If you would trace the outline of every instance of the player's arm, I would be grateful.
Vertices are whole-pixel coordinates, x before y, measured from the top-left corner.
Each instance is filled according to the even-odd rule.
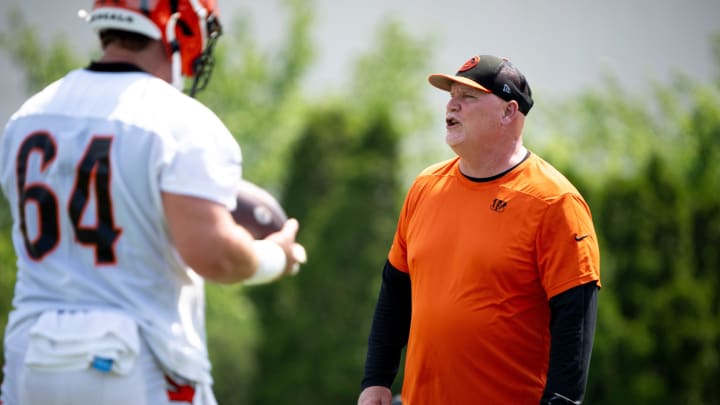
[[[375,310],[368,342],[368,350],[366,359],[364,376],[361,383],[362,393],[359,401],[362,405],[369,392],[368,387],[372,387],[375,392],[385,395],[389,401],[391,397],[390,388],[398,371],[402,349],[407,345],[411,315],[410,279],[408,274],[393,267],[387,260],[383,272],[381,286]],[[380,390],[376,387],[384,387],[388,390]],[[381,402],[366,402],[370,403],[383,403]]]
[[[162,197],[164,210],[172,240],[185,263],[201,276],[211,281],[222,283],[236,283],[253,277],[265,261],[274,259],[282,267],[281,274],[290,274],[295,263],[292,250],[298,228],[297,220],[289,220],[281,231],[272,234],[266,238],[279,246],[278,252],[259,251],[257,241],[243,228],[236,224],[227,208],[222,205],[212,201],[185,195],[163,192]]]
[[[587,380],[597,317],[597,285],[594,281],[570,289],[555,296],[550,299],[551,317],[550,325],[551,337],[551,343],[549,365],[546,387],[540,405],[559,404],[580,404],[583,398]]]

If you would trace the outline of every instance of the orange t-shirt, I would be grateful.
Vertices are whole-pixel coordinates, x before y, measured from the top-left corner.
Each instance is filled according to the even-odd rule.
[[[550,346],[550,298],[573,287],[592,281],[599,283],[599,250],[589,208],[574,186],[547,162],[533,154],[518,166],[498,179],[474,183],[459,172],[457,158],[431,166],[419,175],[410,189],[401,212],[389,259],[392,266],[411,275],[412,316],[402,393],[403,404],[416,405],[459,404],[538,404],[545,385]]]

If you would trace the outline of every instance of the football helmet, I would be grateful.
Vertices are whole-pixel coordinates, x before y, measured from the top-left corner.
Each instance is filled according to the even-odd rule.
[[[184,88],[182,76],[194,79],[192,85],[186,91],[192,96],[207,85],[214,63],[213,50],[217,40],[222,32],[215,0],[94,0],[92,11],[87,16],[90,25],[96,32],[111,29],[135,32],[163,42],[172,58],[173,72],[173,84],[180,89]]]

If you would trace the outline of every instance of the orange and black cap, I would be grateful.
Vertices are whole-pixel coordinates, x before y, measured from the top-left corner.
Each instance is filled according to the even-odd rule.
[[[514,100],[518,103],[520,112],[526,115],[534,104],[530,87],[524,75],[506,59],[490,55],[481,55],[472,57],[462,65],[455,75],[433,74],[428,77],[430,84],[440,89],[449,91],[452,83],[460,83],[497,96],[506,101]]]

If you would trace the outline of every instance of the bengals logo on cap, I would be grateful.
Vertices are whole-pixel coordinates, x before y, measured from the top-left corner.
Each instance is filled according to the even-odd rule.
[[[459,68],[458,73],[463,72],[469,70],[473,68],[478,64],[480,60],[480,56],[474,56],[467,61]]]

